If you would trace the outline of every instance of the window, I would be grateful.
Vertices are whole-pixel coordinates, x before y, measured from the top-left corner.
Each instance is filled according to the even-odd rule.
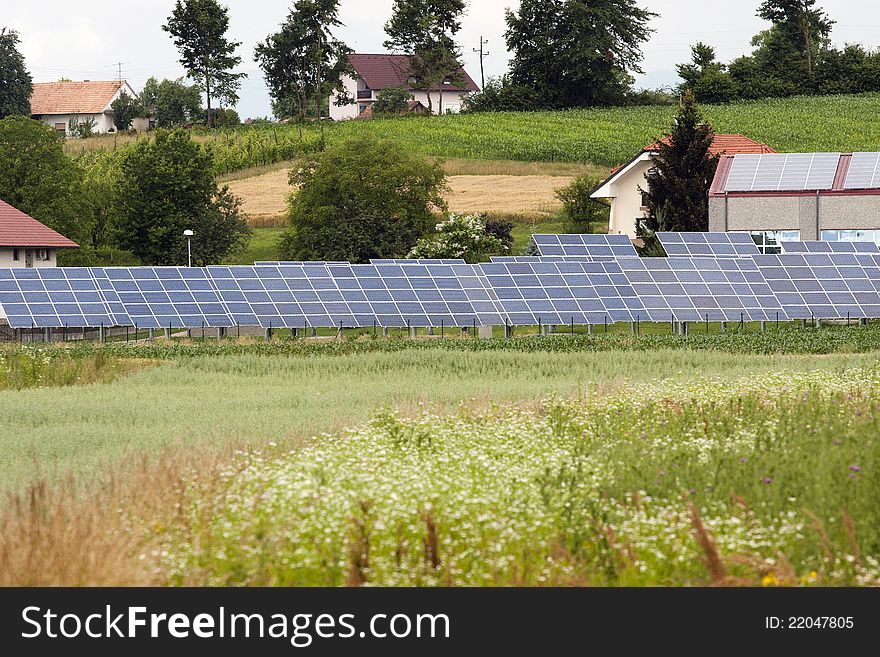
[[[58,122],[54,124],[54,129],[59,132],[65,133],[66,135],[67,131],[67,124],[62,122]]]
[[[366,104],[362,104],[360,105],[359,106],[359,114],[364,114],[366,111],[368,106]]]
[[[821,240],[832,242],[872,242],[876,244],[880,244],[880,230],[823,230],[821,233]]]
[[[18,249],[13,249],[12,256],[12,260],[14,261],[18,261],[20,260],[19,251]]]
[[[445,77],[443,80],[443,85],[449,86],[452,85],[452,79],[449,77]]]
[[[48,250],[46,249],[40,249],[38,250],[37,251],[37,256],[36,256],[38,260],[47,261],[49,260]]]
[[[756,245],[760,253],[766,255],[781,254],[781,242],[800,241],[800,231],[752,231],[750,234]]]

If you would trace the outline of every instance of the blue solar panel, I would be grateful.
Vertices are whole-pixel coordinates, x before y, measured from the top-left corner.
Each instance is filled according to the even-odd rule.
[[[6,315],[9,326],[13,328],[64,328],[109,327],[117,324],[88,269],[64,268],[22,268],[0,270],[0,303]]]
[[[765,321],[786,318],[785,312],[752,260],[743,258],[671,258],[646,258],[639,261],[632,259],[621,262],[622,267],[653,321]]]
[[[140,328],[175,328],[228,327],[236,325],[227,312],[208,274],[206,269],[169,267],[157,268],[109,268],[102,270],[133,324]]]
[[[541,256],[580,256],[625,257],[638,255],[628,235],[588,234],[534,234],[533,240]]]
[[[759,250],[748,233],[725,232],[659,232],[657,236],[668,256],[721,257],[749,257],[759,254]]]

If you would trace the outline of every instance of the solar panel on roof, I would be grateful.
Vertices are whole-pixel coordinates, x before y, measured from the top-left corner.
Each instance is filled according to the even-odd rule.
[[[880,153],[874,152],[858,152],[852,154],[850,161],[846,179],[844,185],[844,189],[869,189],[880,188]]]
[[[254,266],[308,266],[312,265],[319,266],[323,266],[331,264],[341,265],[350,264],[345,261],[256,261]]]
[[[668,256],[729,257],[749,257],[760,253],[751,236],[746,233],[724,232],[658,232],[657,236]]]
[[[20,268],[0,270],[0,303],[6,315],[9,326],[13,328],[66,328],[107,327],[117,325],[109,310],[102,295],[88,269],[64,268]]]
[[[840,153],[796,153],[782,154],[735,154],[725,185],[725,191],[800,191],[832,188],[840,159]]]
[[[799,242],[781,242],[781,245],[783,253],[876,253],[880,252],[880,248],[873,242],[852,242],[842,241],[838,242],[824,241],[803,241]]]
[[[574,256],[607,257],[625,257],[638,255],[628,235],[588,234],[536,234],[532,236],[541,256]]]

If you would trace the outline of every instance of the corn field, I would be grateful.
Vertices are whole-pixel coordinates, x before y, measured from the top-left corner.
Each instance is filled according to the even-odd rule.
[[[352,137],[367,135],[390,139],[412,152],[451,158],[590,163],[609,167],[626,161],[647,144],[668,132],[676,110],[675,106],[652,106],[590,109],[551,112],[479,114],[325,123],[323,134],[316,126],[246,126],[209,132],[199,128],[196,139],[214,148],[218,175],[249,168],[289,160]],[[718,133],[743,133],[782,152],[821,151],[880,151],[880,93],[844,96],[799,97],[703,106],[705,116]],[[68,142],[68,153],[124,148],[136,138],[107,136]]]

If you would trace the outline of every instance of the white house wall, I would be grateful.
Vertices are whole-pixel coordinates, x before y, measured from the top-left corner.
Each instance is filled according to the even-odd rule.
[[[337,121],[357,118],[360,114],[360,104],[370,105],[374,100],[378,90],[374,90],[371,99],[357,99],[357,92],[367,90],[363,80],[344,76],[342,80],[346,94],[351,98],[355,99],[353,103],[342,106],[335,105],[339,94],[334,93],[331,98],[330,109],[330,117]],[[465,100],[469,96],[469,92],[455,92],[443,91],[442,96],[442,107],[444,113],[459,113]],[[410,93],[414,100],[421,102],[426,108],[429,106],[428,93],[423,91],[414,91]],[[433,105],[433,112],[437,115],[440,111],[440,92],[435,91],[430,94]]]
[[[26,265],[26,251],[31,250],[34,256],[33,268],[56,267],[57,263],[56,251],[52,249],[48,249],[48,260],[36,259],[36,252],[39,249],[32,249],[18,248],[19,256],[19,260],[13,260],[14,249],[10,247],[0,247],[0,269],[9,268],[24,268]]]
[[[646,174],[653,164],[649,158],[637,162],[612,185],[611,209],[609,224],[609,234],[626,234],[632,238],[636,238],[637,218],[643,218],[647,215],[642,209],[642,196],[639,188],[647,188]]]

